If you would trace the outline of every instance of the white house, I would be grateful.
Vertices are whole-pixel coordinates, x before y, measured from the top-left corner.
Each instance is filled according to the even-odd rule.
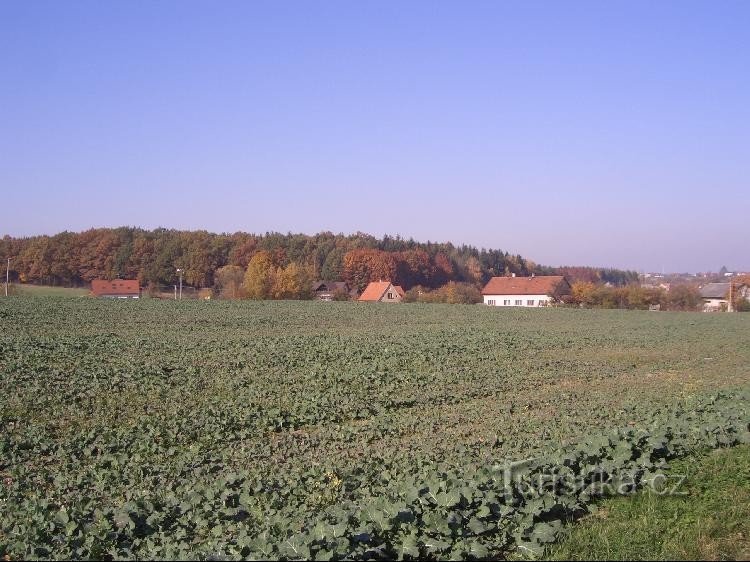
[[[570,293],[571,288],[564,276],[544,276],[514,277],[492,277],[482,291],[484,304],[491,306],[500,306],[543,307],[557,301],[563,295]]]

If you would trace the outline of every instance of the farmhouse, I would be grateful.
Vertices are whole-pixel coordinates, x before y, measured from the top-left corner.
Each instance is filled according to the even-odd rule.
[[[111,298],[139,298],[141,294],[141,290],[138,280],[125,280],[121,279],[109,280],[104,280],[99,279],[91,281],[91,286],[92,292],[96,297]]]
[[[394,285],[388,281],[370,282],[357,301],[363,302],[389,302],[394,303],[401,302],[405,295],[403,290],[399,285]]]
[[[700,293],[703,303],[703,310],[707,312],[727,310],[729,302],[730,282],[725,283],[709,283],[700,288]],[[738,295],[750,300],[750,289],[747,285],[736,283],[732,285],[733,296]]]
[[[558,300],[563,295],[570,293],[570,285],[563,276],[535,276],[529,277],[492,277],[482,291],[484,304],[492,306],[510,306],[533,307],[546,306]]]
[[[326,301],[332,301],[336,295],[345,295],[350,298],[356,298],[356,290],[350,290],[349,286],[346,282],[340,281],[327,281],[319,280],[312,283],[312,292],[317,300]]]

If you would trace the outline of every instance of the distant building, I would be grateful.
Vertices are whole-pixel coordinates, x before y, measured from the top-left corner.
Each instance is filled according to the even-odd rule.
[[[337,294],[342,295],[347,295],[348,298],[357,298],[356,290],[351,290],[348,284],[342,281],[327,281],[319,280],[312,283],[312,292],[317,300],[326,301],[332,301]]]
[[[141,289],[138,280],[125,280],[123,279],[107,280],[96,279],[91,282],[91,289],[94,296],[105,298],[140,298],[141,294]]]
[[[562,295],[570,294],[571,288],[564,276],[544,276],[514,277],[492,277],[482,291],[484,304],[492,306],[539,307],[546,306],[560,299]]]
[[[725,283],[709,283],[700,288],[700,293],[703,303],[703,310],[709,312],[727,310],[729,305],[730,282]],[[746,299],[750,299],[750,289],[746,284],[734,283],[732,287],[733,296],[738,295]]]
[[[671,288],[671,283],[661,283],[657,284],[653,283],[641,283],[641,287],[645,289],[651,289],[653,290],[662,289],[669,292]]]
[[[382,281],[378,282],[370,282],[357,301],[363,302],[389,302],[393,303],[402,302],[405,294],[402,288],[398,285],[394,285],[388,281]]]

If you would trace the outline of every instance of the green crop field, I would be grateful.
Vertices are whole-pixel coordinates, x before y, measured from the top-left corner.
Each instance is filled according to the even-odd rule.
[[[750,441],[750,314],[661,313],[566,309],[501,309],[471,305],[389,305],[315,302],[139,301],[10,297],[0,304],[0,558],[219,558],[326,559],[398,557],[483,558],[516,554],[536,556],[559,535],[561,523],[584,512],[607,485],[629,490],[651,485],[670,458]]]
[[[20,296],[37,297],[57,296],[60,297],[88,297],[92,293],[88,288],[78,288],[56,287],[40,285],[22,284],[12,284],[10,288],[12,294]]]

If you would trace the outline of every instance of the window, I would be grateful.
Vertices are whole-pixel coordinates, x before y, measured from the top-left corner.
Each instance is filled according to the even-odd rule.
[[[496,305],[496,301],[494,300],[488,300],[487,303],[489,305],[494,306]]]
[[[505,299],[503,302],[504,305],[506,306],[510,306],[511,302],[511,300],[509,299]]]
[[[534,301],[533,299],[529,299],[528,301],[527,299],[527,306],[534,306]]]
[[[519,299],[515,300],[515,305],[518,306],[522,306],[523,304],[523,303],[522,299]]]
[[[543,299],[540,299],[538,302],[538,306],[545,306],[547,305],[547,301]]]

